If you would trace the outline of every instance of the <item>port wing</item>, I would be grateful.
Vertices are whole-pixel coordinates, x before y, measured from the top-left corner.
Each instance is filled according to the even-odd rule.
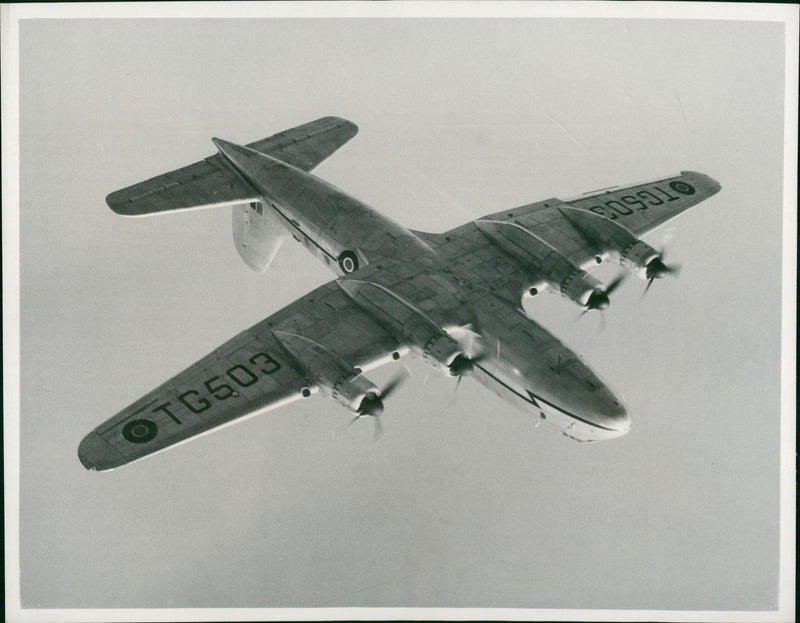
[[[78,450],[80,460],[87,469],[104,470],[115,468],[244,417],[259,414],[300,398],[314,391],[315,370],[304,369],[275,336],[275,332],[301,336],[335,355],[354,369],[389,361],[398,343],[344,294],[334,281],[317,289],[233,338],[200,360],[144,396],[96,428],[83,439]]]

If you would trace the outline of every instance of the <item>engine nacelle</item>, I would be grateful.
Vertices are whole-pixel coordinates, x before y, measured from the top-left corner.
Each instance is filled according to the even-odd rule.
[[[312,340],[296,334],[277,330],[272,333],[278,341],[308,378],[311,383],[325,393],[329,394],[340,404],[355,413],[366,415],[378,415],[383,409],[380,390],[357,369],[348,363],[336,353]]]
[[[619,253],[619,262],[621,266],[643,279],[649,278],[648,269],[652,261],[660,259],[660,254],[648,244],[640,240],[637,240]]]
[[[381,318],[383,323],[400,342],[409,345],[412,350],[421,355],[424,361],[438,370],[454,376],[468,375],[472,369],[472,355],[466,348],[423,312],[397,293],[377,284],[359,280],[341,280],[337,283],[356,303],[377,317]]]
[[[629,230],[615,221],[593,212],[563,205],[558,207],[563,216],[588,240],[594,242],[595,250],[598,254],[606,254],[612,261],[616,261],[627,270],[646,280],[664,276],[668,270],[664,265],[659,252],[638,238]]]
[[[459,357],[465,358],[467,355],[461,345],[446,333],[442,332],[429,339],[421,349],[423,360],[427,363],[440,371],[448,374],[455,375],[454,370],[451,366]]]
[[[598,280],[581,269],[577,269],[561,281],[560,288],[562,295],[572,300],[582,306],[591,307],[590,302],[593,296],[596,299],[602,296],[605,290],[603,284]],[[602,308],[607,307],[608,303],[607,298],[605,304]]]
[[[381,392],[374,384],[358,372],[357,375],[341,379],[331,387],[331,396],[340,404],[355,413],[366,415],[380,415],[383,409],[383,405],[380,399]]]
[[[492,243],[504,250],[522,270],[528,271],[531,277],[524,285],[523,296],[534,295],[546,288],[554,291],[582,306],[589,306],[589,301],[604,296],[605,289],[601,282],[576,265],[548,243],[520,225],[504,221],[487,220],[473,222]]]

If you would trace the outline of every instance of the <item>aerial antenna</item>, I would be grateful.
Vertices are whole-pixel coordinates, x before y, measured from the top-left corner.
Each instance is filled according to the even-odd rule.
[[[693,158],[697,161],[697,157],[691,136],[691,134],[689,131],[685,113],[679,93],[677,88],[675,88],[675,94],[678,101],[684,124],[684,128],[692,153]]]

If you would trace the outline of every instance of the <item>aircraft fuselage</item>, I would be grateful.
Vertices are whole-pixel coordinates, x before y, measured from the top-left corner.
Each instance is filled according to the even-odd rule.
[[[492,268],[502,279],[489,279],[479,256],[469,261],[453,262],[439,254],[437,237],[414,233],[313,175],[252,149],[213,139],[221,153],[261,197],[264,208],[280,218],[294,237],[339,276],[339,285],[358,304],[369,312],[385,329],[433,365],[446,370],[459,355],[476,359],[469,372],[481,383],[508,402],[557,426],[563,433],[580,441],[608,439],[627,433],[631,421],[621,401],[570,349],[523,313],[519,298],[527,277],[511,260],[492,256]],[[466,334],[476,336],[468,348],[457,336]]]

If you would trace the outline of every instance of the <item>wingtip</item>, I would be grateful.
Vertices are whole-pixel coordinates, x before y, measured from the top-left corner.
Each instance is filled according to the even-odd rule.
[[[126,206],[130,206],[130,202],[127,197],[124,189],[122,190],[114,191],[106,196],[105,201],[109,208],[116,214],[123,216],[131,216],[130,211],[125,209]]]
[[[93,431],[84,437],[80,443],[78,449],[78,459],[85,468],[90,471],[105,471],[117,467],[125,462],[124,458],[109,444],[99,435]]]
[[[325,119],[327,119],[348,127],[352,132],[353,135],[357,134],[359,130],[359,126],[355,123],[343,117],[337,116],[331,116]]]
[[[715,194],[721,190],[721,184],[717,180],[706,174],[698,171],[681,171],[681,175],[686,176],[694,176],[701,180],[707,187],[711,194]]]
[[[110,193],[106,196],[105,201],[107,205],[115,214],[125,217],[140,217],[153,213],[143,209],[141,204],[136,200],[140,185],[134,185],[134,186],[121,189]]]

